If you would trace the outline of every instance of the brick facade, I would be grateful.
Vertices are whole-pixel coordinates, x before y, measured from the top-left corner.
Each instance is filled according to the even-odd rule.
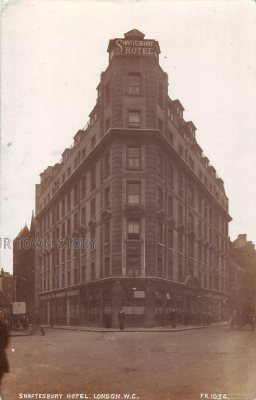
[[[137,31],[125,34],[125,39],[111,40],[109,46],[110,60],[108,68],[101,74],[96,105],[90,115],[90,122],[74,136],[74,144],[63,152],[62,160],[53,167],[48,167],[41,175],[41,184],[36,186],[36,204],[37,238],[53,238],[54,248],[36,250],[37,275],[36,280],[37,299],[43,319],[48,323],[51,316],[57,324],[110,324],[118,326],[117,314],[120,308],[125,308],[127,324],[150,326],[166,323],[171,307],[176,309],[181,318],[185,309],[211,312],[215,320],[227,319],[228,283],[227,256],[228,242],[228,224],[231,220],[228,211],[228,201],[222,181],[197,143],[194,124],[183,119],[184,108],[178,100],[171,100],[168,94],[168,78],[159,65],[159,42],[143,40],[144,35]],[[90,249],[67,249],[68,239],[87,239]],[[64,250],[58,249],[57,238],[66,238]],[[95,250],[91,248],[90,238],[97,238]],[[116,43],[122,43],[122,52],[116,52]]]

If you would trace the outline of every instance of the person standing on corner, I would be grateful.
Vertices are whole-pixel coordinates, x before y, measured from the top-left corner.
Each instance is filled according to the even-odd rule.
[[[120,327],[120,330],[124,330],[125,314],[123,310],[121,308],[118,314],[118,318]]]
[[[9,372],[9,367],[5,350],[8,344],[9,340],[8,328],[6,324],[0,320],[0,399],[1,397],[1,384],[4,373]]]

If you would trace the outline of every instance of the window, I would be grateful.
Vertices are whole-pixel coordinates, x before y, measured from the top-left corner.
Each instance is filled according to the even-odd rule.
[[[71,167],[68,167],[68,173],[67,171],[68,177],[71,175]]]
[[[204,218],[206,218],[207,220],[208,214],[208,205],[206,201],[204,201]]]
[[[158,121],[158,128],[163,134],[163,123],[162,119],[159,118]]]
[[[162,108],[163,106],[163,101],[164,103],[163,99],[164,95],[163,91],[163,87],[161,83],[159,81],[158,88],[158,102],[161,106]]]
[[[74,161],[74,169],[76,169],[78,165],[78,157],[76,157]]]
[[[188,203],[193,206],[194,206],[194,189],[190,184],[188,187]]]
[[[191,157],[188,157],[188,164],[190,168],[194,171],[194,162]]]
[[[206,177],[204,177],[204,183],[206,187],[208,185],[208,181]]]
[[[109,81],[105,86],[105,102],[108,103],[110,99],[110,88]]]
[[[209,207],[209,221],[211,224],[213,220],[213,216],[212,207]]]
[[[128,93],[132,95],[139,95],[140,93],[140,74],[136,73],[129,73],[128,80],[129,84]]]
[[[184,224],[183,223],[183,207],[180,203],[178,206],[178,225]]]
[[[212,245],[212,231],[213,230],[209,229],[209,241]]]
[[[179,232],[178,237],[178,251],[179,253],[183,253],[183,237],[182,233]]]
[[[136,169],[141,167],[141,151],[140,147],[129,147],[127,153],[128,167]]]
[[[188,213],[188,231],[194,231],[194,215],[190,213]]]
[[[198,236],[199,238],[202,237],[202,221],[199,220],[198,229]]]
[[[169,248],[173,249],[173,231],[170,227],[168,230],[168,246]]]
[[[67,195],[67,211],[70,211],[71,209],[71,196],[70,191]]]
[[[63,198],[62,201],[62,218],[65,214],[65,198]]]
[[[182,268],[182,264],[179,264],[178,267],[178,281],[181,282],[182,282],[182,273],[183,275]]]
[[[163,189],[159,187],[157,189],[157,205],[158,209],[163,210]]]
[[[105,177],[109,175],[110,173],[110,152],[107,152],[104,157],[104,167]]]
[[[168,218],[172,218],[173,216],[173,198],[170,196],[168,196]]]
[[[174,143],[174,137],[173,133],[169,130],[168,135],[169,142],[173,145]]]
[[[133,276],[133,277],[141,275],[140,274],[140,257],[138,256],[128,256],[127,259],[127,275],[129,276]]]
[[[96,217],[96,201],[94,197],[91,201],[90,205],[91,207],[91,219],[95,219]]]
[[[163,171],[164,167],[163,156],[160,152],[158,155],[157,162],[157,171],[160,176],[163,176]]]
[[[140,182],[128,182],[127,185],[127,199],[128,203],[133,204],[137,204],[141,202],[141,198],[140,200],[141,194],[141,190],[140,186],[141,186]]]
[[[86,174],[83,178],[82,176],[81,185],[81,198],[85,197],[86,195]]]
[[[139,240],[140,238],[140,224],[139,220],[129,220],[128,223],[128,239],[131,240]]]
[[[74,204],[75,206],[78,202],[78,185],[75,185],[74,188]]]
[[[67,234],[68,236],[71,235],[71,221],[70,217],[67,221]]]
[[[96,184],[96,172],[95,167],[91,169],[91,190],[93,190],[95,188]]]
[[[160,277],[160,279],[163,275],[163,265],[162,258],[160,257],[158,257],[157,262],[157,277]]]
[[[173,280],[173,263],[174,262],[170,261],[168,263],[168,279]]]
[[[85,225],[86,223],[86,206],[84,206],[83,208],[82,206],[81,213],[81,221],[82,225]]]
[[[157,239],[158,243],[163,244],[163,223],[159,221],[157,223]]]
[[[204,241],[207,241],[208,239],[208,230],[207,225],[204,225]]]
[[[110,273],[110,266],[109,257],[105,258],[105,276],[106,278],[109,277]]]
[[[199,262],[202,262],[202,246],[198,246],[198,258]]]
[[[178,178],[178,194],[181,196],[183,196],[183,177],[181,173],[179,173]]]
[[[96,141],[96,139],[94,135],[91,139],[91,150],[95,147]]]
[[[82,158],[83,160],[86,156],[86,147],[84,147],[82,151]]]
[[[198,210],[201,215],[202,213],[202,198],[199,194],[198,201]]]
[[[62,176],[62,185],[65,181],[65,173],[63,173]]]
[[[108,186],[105,190],[104,197],[104,201],[105,209],[109,209],[110,207],[110,187]]]
[[[173,189],[174,185],[174,169],[172,164],[170,162],[168,165],[168,183]]]
[[[95,264],[93,261],[91,264],[91,279],[92,281],[95,280]]]
[[[140,112],[138,111],[129,111],[128,122],[128,126],[131,128],[140,128]]]
[[[65,238],[65,223],[66,222],[62,223],[62,238]]]
[[[77,211],[74,215],[74,230],[77,230],[79,225],[78,213]]]
[[[194,242],[193,240],[189,240],[188,243],[188,255],[190,258],[194,258]]]
[[[106,221],[104,225],[104,243],[106,244],[110,242],[110,221]]]
[[[60,220],[59,219],[59,202],[56,207],[56,221]],[[46,230],[45,221],[44,219],[44,232]]]
[[[108,117],[105,123],[105,132],[109,132],[108,131],[110,127],[110,120]]]
[[[181,144],[179,144],[179,153],[182,158],[183,156],[183,148]]]

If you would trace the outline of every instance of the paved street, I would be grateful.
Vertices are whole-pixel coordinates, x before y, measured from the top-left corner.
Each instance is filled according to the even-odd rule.
[[[64,394],[62,399],[67,399],[66,394],[85,394],[97,398],[97,394],[135,394],[140,400],[199,399],[201,393],[214,394],[225,394],[232,399],[256,399],[256,333],[250,329],[239,331],[232,331],[226,326],[224,327],[176,332],[119,332],[99,333],[46,329],[46,336],[23,336],[12,337],[8,351],[11,373],[5,375],[2,392],[3,400],[15,400],[19,398],[19,393],[34,394],[39,393]]]

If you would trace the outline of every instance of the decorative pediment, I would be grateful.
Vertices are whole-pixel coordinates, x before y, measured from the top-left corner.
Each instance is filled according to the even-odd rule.
[[[198,244],[202,244],[201,245],[203,244],[203,240],[202,237],[199,237],[198,240]]]
[[[124,214],[127,215],[131,215],[140,216],[144,215],[145,211],[143,206],[139,205],[134,205],[126,204],[124,210]]]
[[[168,222],[169,227],[174,228],[175,224],[175,222],[174,218],[170,218],[169,217]]]
[[[86,232],[87,228],[86,225],[81,225],[79,229],[80,232],[82,233]]]
[[[185,232],[185,228],[183,224],[180,224],[177,229],[179,229],[177,230],[181,233],[184,233]]]
[[[137,251],[141,249],[142,242],[140,241],[128,241],[126,242],[127,248],[127,250]]]
[[[188,236],[190,239],[195,240],[196,236],[196,235],[194,231],[189,231],[187,236]]]
[[[135,38],[142,39],[146,36],[143,33],[136,29],[134,29],[124,34],[125,38]]]
[[[157,213],[157,218],[162,219],[162,220],[165,219],[165,215],[164,211],[160,210],[158,210]]]
[[[77,229],[73,231],[72,236],[74,238],[78,237],[79,235],[79,229]]]
[[[184,284],[190,289],[200,289],[201,287],[201,286],[200,282],[198,278],[191,275],[187,275],[184,281]]]
[[[109,218],[110,218],[111,214],[110,210],[105,210],[102,214],[102,218],[105,220]]]
[[[91,228],[95,227],[96,223],[96,222],[95,218],[94,218],[90,220],[88,224],[89,227]]]

